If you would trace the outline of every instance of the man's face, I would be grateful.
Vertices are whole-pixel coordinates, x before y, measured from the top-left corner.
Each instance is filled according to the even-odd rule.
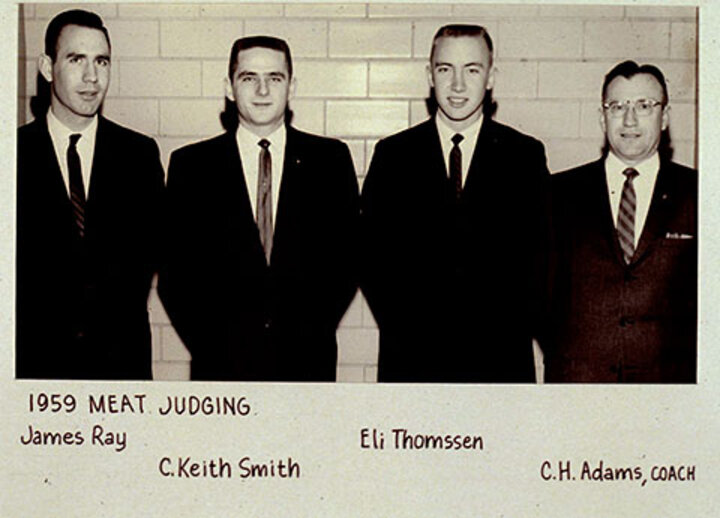
[[[259,136],[267,136],[284,123],[284,113],[294,85],[291,81],[285,56],[282,51],[260,47],[256,47],[239,51],[237,58],[237,66],[233,76],[226,86],[226,94],[229,99],[235,102],[241,124]]]
[[[634,165],[643,161],[655,153],[658,147],[662,131],[666,129],[668,124],[668,107],[659,105],[653,107],[650,115],[638,116],[632,104],[638,100],[663,101],[663,91],[662,87],[655,77],[649,74],[641,73],[633,76],[629,79],[619,76],[613,79],[607,87],[604,102],[606,104],[615,102],[622,103],[630,100],[630,105],[626,107],[626,111],[618,117],[613,117],[608,109],[603,109],[601,116],[601,126],[606,135],[610,150],[627,165]]]
[[[442,37],[437,40],[432,61],[428,67],[428,76],[431,87],[434,87],[436,100],[439,106],[439,114],[449,126],[457,131],[461,131],[479,119],[482,112],[482,104],[486,91],[492,88],[494,81],[494,70],[491,66],[491,56],[489,48],[482,38],[462,36],[460,37]]]
[[[56,56],[54,60],[44,54],[40,59],[39,70],[47,81],[51,83],[51,108],[55,116],[68,127],[79,130],[87,126],[101,107],[108,89],[110,77],[110,52],[108,42],[102,31],[96,29],[74,25],[68,25],[61,30],[57,43]]]

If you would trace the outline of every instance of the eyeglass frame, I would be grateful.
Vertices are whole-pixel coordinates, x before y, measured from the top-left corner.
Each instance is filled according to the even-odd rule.
[[[602,108],[609,113],[610,117],[615,118],[619,118],[624,117],[631,105],[637,117],[649,117],[653,112],[655,107],[659,105],[665,106],[664,102],[653,99],[639,99],[634,101],[628,100],[621,102],[617,101],[605,102],[602,103]],[[638,103],[648,103],[651,104],[647,113],[638,110]],[[612,111],[613,106],[618,106],[620,109],[616,112]]]

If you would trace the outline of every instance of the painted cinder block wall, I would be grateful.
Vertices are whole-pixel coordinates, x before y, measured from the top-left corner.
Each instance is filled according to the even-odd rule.
[[[555,172],[597,158],[602,141],[598,120],[599,92],[604,74],[616,63],[627,58],[657,64],[668,77],[671,102],[671,128],[676,160],[687,165],[697,166],[696,58],[697,12],[694,7],[449,4],[280,4],[82,4],[103,16],[112,38],[112,77],[104,115],[157,138],[165,166],[172,150],[187,143],[222,132],[218,116],[223,104],[224,82],[231,43],[240,36],[267,33],[288,39],[296,66],[297,90],[291,105],[298,128],[343,139],[351,148],[360,184],[371,158],[374,144],[380,138],[426,119],[425,97],[429,94],[425,69],[433,34],[441,24],[457,22],[479,23],[487,27],[495,43],[498,72],[494,93],[499,105],[496,118],[544,141],[550,169]],[[362,296],[358,295],[348,310],[338,332],[340,342],[338,380],[354,382],[375,382],[378,346],[376,324]],[[45,26],[55,14],[76,4],[26,4],[19,6],[19,61],[18,124],[30,121],[29,98],[34,94],[37,56],[41,52]],[[150,301],[155,379],[188,379],[189,355],[173,330],[153,290]]]

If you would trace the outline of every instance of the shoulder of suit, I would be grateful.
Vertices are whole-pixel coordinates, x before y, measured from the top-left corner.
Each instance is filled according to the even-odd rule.
[[[683,175],[687,175],[689,177],[697,177],[698,173],[697,170],[681,164],[671,161],[663,165],[664,167],[668,167],[668,169],[672,170],[679,174]]]
[[[137,142],[141,142],[147,144],[151,143],[154,144],[155,140],[151,137],[140,132],[117,123],[101,116],[98,125],[98,132],[102,131],[108,133],[111,138],[116,138],[126,140],[133,140]]]
[[[405,145],[416,144],[421,141],[437,136],[437,129],[435,125],[434,120],[430,118],[418,124],[406,129],[387,136],[378,141],[378,145],[382,146]]]
[[[233,142],[235,138],[234,134],[225,132],[221,134],[184,145],[172,151],[171,156],[185,155],[190,154],[205,154],[217,152],[217,150]]]
[[[343,147],[347,144],[338,139],[334,138],[302,131],[288,125],[287,132],[287,137],[288,141],[292,140],[296,143],[300,143],[301,146],[306,145],[314,146],[318,145]]]
[[[47,131],[47,127],[45,123],[35,118],[34,120],[19,127],[17,133],[19,138],[29,138],[35,135],[40,134],[43,130]]]
[[[533,144],[544,147],[541,141],[530,135],[524,133],[512,127],[491,119],[483,123],[488,125],[487,130],[497,138],[508,142],[521,143],[525,145]]]
[[[592,171],[604,171],[603,159],[593,161],[568,169],[551,174],[551,181],[554,186],[562,186],[570,183],[574,183],[580,181],[584,181],[588,179],[588,175],[592,173]]]

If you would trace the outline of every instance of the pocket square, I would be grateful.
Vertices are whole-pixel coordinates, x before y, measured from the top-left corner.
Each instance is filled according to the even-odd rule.
[[[667,232],[665,236],[665,239],[674,239],[685,240],[692,239],[695,237],[692,235],[683,233],[671,232]]]

